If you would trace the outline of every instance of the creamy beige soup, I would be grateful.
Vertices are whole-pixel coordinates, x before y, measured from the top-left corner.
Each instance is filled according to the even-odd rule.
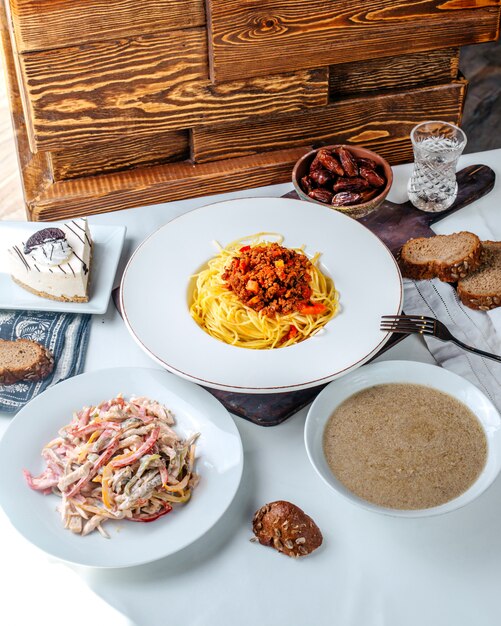
[[[356,495],[380,506],[398,509],[422,509],[437,506],[453,499],[468,489],[475,481],[485,465],[487,453],[487,441],[483,428],[474,413],[462,403],[445,393],[420,385],[399,383],[378,385],[358,392],[343,402],[330,417],[325,428],[323,439],[324,452],[330,468],[337,479]]]

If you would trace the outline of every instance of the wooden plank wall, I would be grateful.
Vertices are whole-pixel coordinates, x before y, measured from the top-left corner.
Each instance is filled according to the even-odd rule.
[[[395,164],[412,158],[408,133],[415,123],[434,117],[460,123],[466,83],[458,78],[458,45],[491,40],[498,35],[501,0],[217,0],[72,0],[6,0],[11,11],[3,26],[11,31],[10,67],[17,66],[17,78],[9,71],[27,205],[32,219],[60,219],[71,215],[88,214],[290,180],[291,169],[298,157],[312,145],[345,142],[372,147]]]
[[[19,52],[60,48],[96,41],[103,41],[147,33],[184,29],[205,25],[204,0],[100,0],[4,0],[10,2],[11,16]]]
[[[31,218],[38,221],[62,219],[69,216],[92,214],[186,198],[195,197],[272,184],[289,180],[293,166],[304,152],[304,148],[296,148],[245,157],[241,159],[222,160],[212,163],[194,165],[187,162],[175,163],[146,168],[139,168],[107,175],[88,177],[53,183],[31,209]]]
[[[194,150],[190,151],[189,147],[191,131],[183,130],[141,136],[136,133],[129,135],[123,134],[120,139],[83,144],[73,148],[66,146],[60,150],[50,152],[53,174],[56,181],[99,173],[106,173],[131,168],[183,160],[190,157],[195,163],[200,155]],[[332,101],[356,94],[380,92],[391,89],[395,90],[400,85],[407,87],[430,83],[447,83],[457,75],[459,49],[444,49],[426,53],[405,55],[402,59],[379,59],[362,64],[343,64],[331,67],[329,77],[330,96]],[[202,154],[200,161],[208,160]]]
[[[19,166],[23,184],[23,188],[27,211],[30,217],[30,208],[53,182],[52,174],[48,154],[41,152],[35,154],[31,152],[28,139],[28,135],[17,77],[6,12],[4,3],[0,2],[0,33],[4,65],[7,82],[8,92]]]
[[[370,59],[362,63],[358,61],[333,65],[329,69],[329,88],[331,100],[391,90],[401,91],[425,85],[442,84],[447,83],[457,78],[459,67],[459,48],[446,48],[417,53],[405,54],[395,57]]]
[[[142,137],[131,135],[118,140],[103,143],[95,142],[81,146],[47,153],[50,157],[54,179],[61,180],[118,171],[132,168],[186,160],[190,155],[190,134],[188,130],[180,130]]]
[[[257,116],[296,111],[326,103],[328,98],[328,68],[323,68],[238,80],[213,86],[208,79],[206,29],[188,29],[46,51],[26,53],[20,57],[24,83],[29,102],[29,116],[37,149],[54,150],[77,147],[90,141],[116,140],[133,133],[135,137],[215,123],[244,120]]]
[[[380,0],[376,2],[345,0],[263,0],[257,2],[243,2],[239,0],[207,0],[211,77],[215,82],[231,80],[243,76],[265,75],[271,71],[276,72],[391,56],[397,57],[410,51],[416,52],[430,50],[440,47],[458,46],[495,39],[499,32],[499,0]]]
[[[308,112],[277,116],[272,120],[260,120],[245,124],[229,124],[193,129],[193,157],[198,163],[219,159],[236,158],[273,149],[299,145],[346,143],[358,144],[381,153],[393,162],[401,162],[412,155],[409,134],[415,124],[433,117],[459,124],[466,85],[464,81],[449,84],[422,88],[400,93],[392,93],[369,97],[348,99]]]
[[[274,124],[266,133],[263,125],[255,128],[255,134],[265,132],[265,136],[259,146],[265,149],[255,154],[228,158],[205,163],[192,164],[188,162],[174,163],[153,167],[132,169],[117,173],[56,182],[49,187],[32,208],[32,219],[43,220],[61,219],[69,215],[90,214],[170,200],[192,197],[281,182],[289,181],[294,163],[311,145],[269,151],[265,148],[278,138],[278,144],[288,145],[287,136],[290,132],[290,128],[279,129],[280,124]],[[429,119],[438,109],[441,118],[457,123],[461,115],[465,83],[460,82],[433,88],[423,88],[414,107],[412,103],[419,94],[414,92],[408,99],[407,106],[395,124],[383,115],[385,97],[391,99],[392,95],[359,100],[374,109],[379,98],[380,116],[376,115],[376,121],[359,126],[353,123],[351,141],[377,148],[393,164],[409,160],[411,148],[407,133],[414,124]],[[226,135],[227,142],[233,146],[244,143],[249,153],[257,148],[252,142],[253,124],[244,128],[238,127],[230,129],[237,132],[236,136]],[[324,129],[337,117],[336,105],[325,108]],[[435,97],[442,101],[437,110]],[[301,135],[299,123],[296,127],[296,134]],[[332,137],[325,133],[323,139],[328,140]],[[406,104],[401,99],[397,106]],[[310,120],[309,125],[310,133],[313,124]]]

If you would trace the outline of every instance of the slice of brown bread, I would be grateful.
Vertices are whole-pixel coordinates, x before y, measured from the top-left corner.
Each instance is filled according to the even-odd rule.
[[[52,372],[54,365],[54,359],[51,353],[43,346],[36,342],[26,339],[19,339],[14,341],[4,340],[0,339],[0,384],[12,384],[21,381],[36,381],[41,380],[46,377]]]
[[[458,282],[457,291],[462,302],[467,306],[474,309],[487,310],[501,306],[501,242],[485,241],[482,244],[484,249],[482,266],[477,270]]]
[[[426,279],[437,278],[446,282],[455,282],[464,277],[479,267],[481,262],[482,245],[477,235],[466,231],[447,235],[438,235],[427,238],[418,238],[412,239],[405,243],[401,250],[399,257],[399,265],[404,277],[416,279]]]

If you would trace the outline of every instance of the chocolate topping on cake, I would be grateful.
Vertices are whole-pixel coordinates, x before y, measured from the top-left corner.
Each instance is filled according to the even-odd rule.
[[[23,253],[28,254],[32,252],[34,248],[40,245],[48,243],[54,243],[58,241],[67,239],[64,233],[60,228],[49,227],[36,232],[31,236],[30,236],[25,245]]]

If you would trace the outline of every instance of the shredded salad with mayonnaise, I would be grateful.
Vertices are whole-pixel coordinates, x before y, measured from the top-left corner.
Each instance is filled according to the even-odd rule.
[[[77,534],[86,535],[97,529],[105,538],[110,536],[101,526],[107,519],[151,522],[170,512],[174,503],[187,503],[199,478],[194,472],[196,433],[185,439],[180,438],[173,429],[174,417],[166,407],[145,397],[132,397],[127,401],[120,395],[97,406],[86,407],[74,414],[71,422],[59,430],[59,436],[44,446],[41,453],[48,467],[38,476],[33,476],[28,470],[23,471],[29,487],[45,494],[55,493],[63,499],[59,507],[64,527]]]

